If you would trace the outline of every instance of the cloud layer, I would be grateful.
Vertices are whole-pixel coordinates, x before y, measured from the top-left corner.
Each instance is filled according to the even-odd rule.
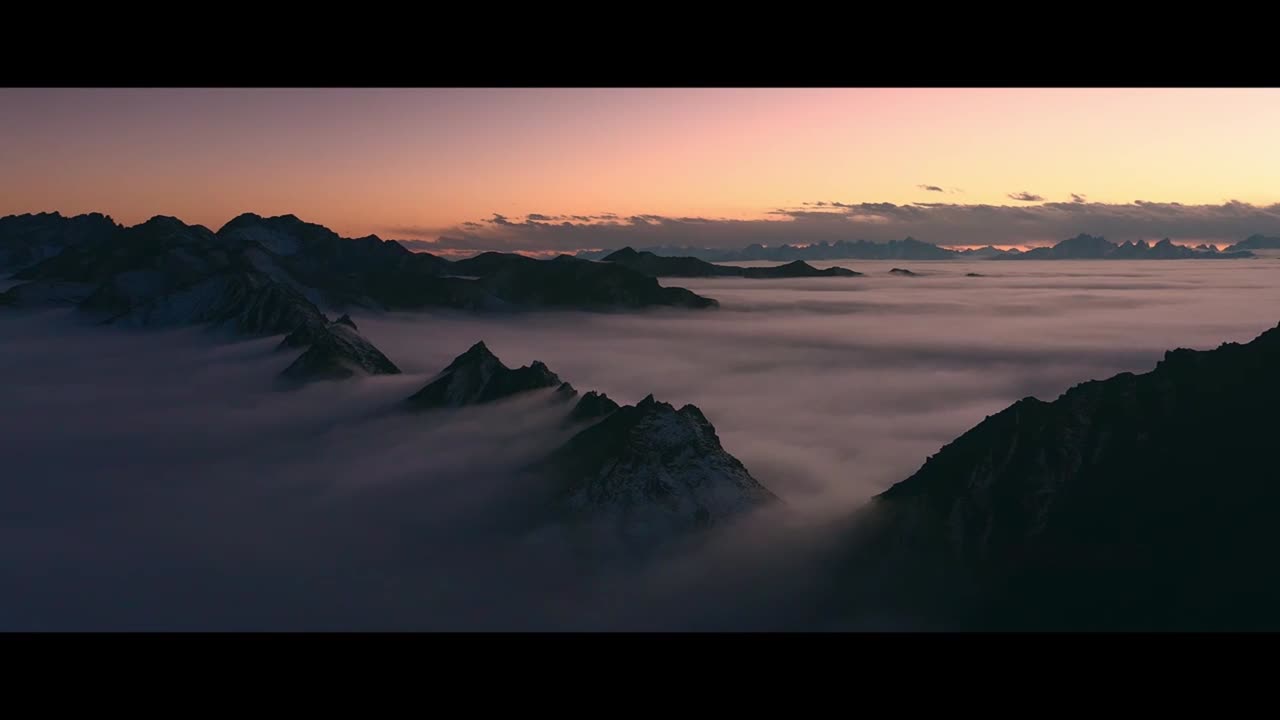
[[[197,330],[161,333],[78,326],[67,313],[0,313],[6,352],[0,355],[0,435],[7,443],[0,474],[0,588],[0,629],[696,629],[833,627],[811,602],[834,575],[822,562],[827,528],[876,492],[914,472],[930,454],[978,422],[1028,394],[1050,399],[1080,381],[1151,368],[1168,348],[1248,340],[1277,321],[1279,260],[1143,263],[916,263],[917,277],[889,276],[890,262],[847,262],[865,277],[768,281],[717,278],[683,283],[722,302],[718,312],[542,313],[512,318],[446,313],[354,316],[360,327],[406,374],[275,393],[270,378],[293,358],[272,352],[276,339],[225,342]],[[714,424],[723,445],[786,502],[787,513],[738,525],[679,558],[633,567],[584,569],[569,537],[535,524],[542,490],[521,468],[564,438],[552,411],[535,400],[437,415],[405,416],[387,410],[480,338],[512,367],[541,359],[581,391],[594,388],[628,404],[651,392],[664,402],[697,404]]]
[[[1089,203],[1083,195],[1073,194],[1068,202],[1039,202],[1039,195],[1019,193],[1018,199],[1033,204],[1005,205],[938,203],[893,204],[817,201],[771,211],[767,219],[742,220],[651,215],[548,215],[536,212],[517,220],[497,213],[485,221],[474,221],[444,231],[411,227],[386,227],[386,236],[407,239],[413,249],[438,252],[453,250],[562,251],[632,247],[683,247],[740,248],[750,244],[807,244],[860,239],[879,242],[912,237],[941,245],[1048,245],[1083,232],[1117,241],[1170,238],[1176,241],[1231,243],[1254,234],[1280,234],[1280,205],[1259,206],[1233,201],[1217,205],[1187,205],[1176,203],[1138,201],[1127,204]],[[921,186],[931,193],[938,186]]]

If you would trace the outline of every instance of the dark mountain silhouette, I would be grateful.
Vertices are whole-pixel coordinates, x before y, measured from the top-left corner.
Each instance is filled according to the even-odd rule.
[[[1028,397],[982,422],[930,458],[917,473],[877,497],[863,515],[856,554],[861,573],[880,567],[882,584],[863,576],[862,603],[872,584],[881,601],[900,609],[910,606],[951,626],[1053,629],[1280,629],[1280,567],[1273,561],[1280,548],[1280,491],[1273,448],[1280,400],[1280,326],[1245,344],[1227,343],[1211,351],[1173,350],[1148,374],[1123,374],[1078,385],[1051,403]]]
[[[90,246],[109,240],[121,229],[110,217],[95,213],[66,218],[58,212],[7,216],[0,219],[0,269],[16,270],[55,256],[69,247]]]
[[[1267,237],[1260,234],[1255,234],[1245,239],[1226,248],[1224,253],[1269,249],[1280,249],[1280,237]]]
[[[619,405],[606,395],[595,391],[589,391],[580,399],[571,412],[569,418],[569,422],[583,422],[601,418],[618,409]]]
[[[828,242],[824,241],[813,245],[799,246],[786,244],[774,247],[753,244],[737,250],[685,247],[650,247],[642,250],[658,256],[669,257],[673,256],[686,257],[712,262],[771,261],[781,262],[850,259],[886,259],[935,260],[959,257],[960,253],[908,237],[883,243],[870,242],[865,240]],[[603,259],[614,251],[582,251],[577,257],[588,259]]]
[[[857,272],[843,268],[835,267],[819,270],[802,261],[797,261],[774,267],[746,268],[713,264],[693,257],[663,257],[647,251],[639,252],[627,247],[605,256],[603,261],[627,267],[653,277],[728,277],[732,276],[754,278],[849,277],[860,276]]]
[[[991,246],[984,247],[967,249],[956,251],[958,256],[964,259],[987,259],[1009,255],[1018,255],[1022,251],[1016,248],[1002,249]]]
[[[910,270],[901,268],[893,268],[888,271],[889,274],[914,277],[918,276],[918,274]]]
[[[293,383],[304,383],[319,380],[340,380],[349,378],[359,373],[372,375],[383,374],[397,374],[401,371],[374,346],[359,334],[355,324],[348,315],[343,315],[340,319],[320,327],[305,325],[289,334],[281,343],[282,348],[308,347],[306,351],[281,373],[282,378]]]
[[[266,218],[246,212],[216,232],[159,215],[140,225],[123,229],[101,215],[68,218],[55,214],[0,217],[0,257],[22,282],[3,302],[13,305],[58,302],[84,305],[109,317],[129,311],[142,302],[194,286],[221,273],[253,271],[300,294],[321,308],[363,307],[377,310],[446,307],[477,310],[506,310],[548,307],[586,309],[631,309],[655,306],[713,308],[716,302],[680,288],[663,287],[651,277],[626,268],[594,263],[542,261],[521,256],[490,253],[456,263],[427,254],[410,252],[398,243],[373,237],[349,239],[290,215]]]
[[[457,358],[430,382],[405,401],[410,407],[420,410],[481,404],[506,398],[519,393],[545,388],[560,387],[563,381],[538,360],[528,366],[515,369],[508,368],[480,341]]]
[[[584,309],[624,309],[654,306],[713,307],[716,302],[680,288],[663,287],[653,278],[623,267],[576,261],[540,261],[514,255],[488,254],[457,263],[429,255],[412,253],[397,243],[372,236],[352,240],[291,215],[268,218],[249,213],[238,216],[217,232],[161,215],[135,226],[123,228],[100,214],[70,217],[50,213],[0,218],[0,257],[19,283],[0,295],[0,306],[73,305],[100,322],[141,326],[207,326],[249,336],[287,335],[279,348],[305,350],[281,375],[290,384],[400,371],[357,331],[349,316],[333,324],[320,308],[410,309],[444,307],[480,310],[556,307]]]
[[[1251,252],[1222,252],[1198,249],[1175,245],[1168,237],[1151,246],[1144,240],[1136,243],[1128,241],[1118,245],[1101,237],[1081,234],[1076,237],[1064,240],[1051,247],[1034,248],[1016,255],[1006,255],[990,258],[996,260],[1045,260],[1068,259],[1187,259],[1202,258],[1229,259],[1253,257]]]
[[[668,276],[703,277],[700,267],[689,260],[717,263],[740,261],[770,261],[781,262],[852,259],[883,260],[910,260],[985,259],[996,260],[1037,259],[1176,259],[1209,258],[1227,259],[1252,257],[1251,249],[1280,248],[1280,238],[1266,238],[1256,235],[1221,252],[1211,246],[1203,245],[1194,249],[1173,244],[1168,238],[1153,245],[1143,242],[1118,244],[1083,233],[1051,247],[1036,248],[1023,252],[1016,249],[1001,249],[991,246],[961,250],[942,247],[910,238],[879,243],[862,240],[826,242],[805,246],[784,245],[773,247],[754,244],[738,250],[683,247],[653,247],[637,251],[625,247],[629,254],[651,256],[660,260],[679,260],[684,262],[663,264],[647,258],[645,265],[633,260],[634,266],[653,275],[660,269]],[[582,251],[577,257],[587,259],[607,259],[613,251]]]

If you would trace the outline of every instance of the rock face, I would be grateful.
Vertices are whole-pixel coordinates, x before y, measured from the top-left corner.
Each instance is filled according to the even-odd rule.
[[[695,405],[687,405],[677,411],[671,404],[657,402],[651,394],[637,405],[620,407],[608,413],[603,420],[579,433],[552,454],[543,469],[560,485],[560,502],[573,516],[604,524],[630,538],[665,537],[698,529],[777,501],[777,497],[753,479],[741,462],[724,450],[712,425]]]
[[[457,358],[435,378],[406,401],[411,408],[420,410],[482,404],[510,397],[519,393],[545,388],[560,387],[564,383],[540,361],[515,369],[507,368],[482,342],[478,342]]]
[[[750,268],[716,265],[694,257],[674,257],[660,256],[648,251],[638,252],[628,246],[606,256],[603,261],[630,268],[652,277],[723,277],[774,278],[823,277],[854,277],[862,274],[848,269],[835,267],[819,270],[799,260],[775,267],[759,268]]]
[[[893,268],[887,272],[890,274],[903,276],[907,276],[914,277],[919,275],[912,271],[905,269],[897,268]]]
[[[1280,491],[1273,448],[1280,400],[1280,327],[1244,345],[1229,343],[1210,351],[1174,350],[1146,375],[1125,374],[1076,386],[1051,403],[1028,397],[981,423],[931,457],[917,473],[877,497],[867,512],[869,535],[857,545],[864,558],[896,556],[896,574],[919,570],[921,577],[958,569],[976,598],[963,622],[982,627],[1069,629],[1280,629],[1280,568],[1273,560],[1280,547]],[[949,593],[946,588],[934,587],[917,593]]]

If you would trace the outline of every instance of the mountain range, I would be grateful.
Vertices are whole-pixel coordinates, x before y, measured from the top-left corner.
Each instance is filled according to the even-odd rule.
[[[428,254],[411,252],[399,244],[372,236],[352,240],[290,215],[267,218],[252,214],[239,215],[216,232],[163,215],[128,228],[99,213],[66,218],[58,213],[0,217],[0,269],[10,271],[16,284],[0,294],[0,306],[72,305],[97,322],[141,326],[207,326],[247,336],[285,335],[279,350],[304,351],[280,378],[290,384],[347,378],[357,374],[395,374],[400,370],[360,334],[349,317],[332,322],[321,307],[337,312],[351,307],[378,310],[464,309],[476,311],[512,311],[545,308],[620,310],[654,307],[711,308],[718,303],[679,287],[664,287],[648,275],[620,265],[573,259],[538,260],[515,254],[486,253],[457,263]]]
[[[828,601],[853,613],[881,603],[886,611],[908,612],[944,627],[992,629],[1280,629],[1280,572],[1273,560],[1280,547],[1280,493],[1273,451],[1280,400],[1280,331],[1277,326],[1245,344],[1228,343],[1210,351],[1170,350],[1153,370],[1079,384],[1051,402],[1027,397],[980,423],[933,455],[910,477],[877,496],[851,520],[835,552],[840,562]],[[291,216],[241,215],[216,233],[163,216],[126,229],[103,215],[0,217],[0,257],[18,283],[0,295],[0,306],[72,305],[99,322],[145,326],[206,325],[244,335],[281,336],[279,352],[298,353],[279,375],[285,385],[401,372],[398,366],[363,337],[348,313],[331,320],[324,310],[458,308],[482,311],[553,307],[608,309],[660,306],[711,307],[714,301],[654,280],[666,267],[705,272],[697,258],[668,258],[631,251],[602,263],[562,256],[551,261],[488,252],[456,263],[373,237],[349,240]],[[724,448],[702,410],[646,399],[624,407],[598,392],[579,393],[541,362],[509,369],[480,341],[456,358],[396,408],[424,421],[447,421],[450,409],[545,396],[557,427],[572,435],[529,468],[546,492],[549,514],[573,526],[600,527],[643,546],[696,532],[781,501]],[[1244,255],[1182,248],[1169,242],[1117,244],[1083,235],[1017,257],[1061,259],[1163,258]],[[1256,236],[1244,242],[1263,249],[1274,239]]]
[[[785,244],[773,247],[754,244],[738,250],[680,247],[663,247],[645,248],[639,252],[665,257],[693,258],[714,263],[752,261],[786,262],[851,259],[881,260],[1024,259],[1229,259],[1253,257],[1252,249],[1280,247],[1280,239],[1254,236],[1223,251],[1206,244],[1191,248],[1174,244],[1167,238],[1152,245],[1145,241],[1117,244],[1098,237],[1082,234],[1049,247],[1037,248],[1024,252],[1016,249],[1002,249],[991,246],[959,250],[939,246],[911,238],[878,243],[863,240],[826,242],[803,246]],[[612,251],[581,251],[577,256],[586,259],[605,259]]]

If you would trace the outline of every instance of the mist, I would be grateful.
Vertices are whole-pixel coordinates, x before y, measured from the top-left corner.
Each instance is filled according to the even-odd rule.
[[[865,277],[782,280],[723,279],[667,281],[720,300],[720,309],[706,312],[461,314],[352,312],[359,327],[405,374],[317,384],[295,392],[275,391],[272,380],[297,354],[274,352],[280,338],[233,340],[203,330],[141,331],[88,325],[70,311],[0,312],[0,403],[0,629],[422,629],[770,629],[835,627],[810,601],[825,581],[822,549],[833,526],[873,495],[914,472],[928,456],[987,416],[1030,394],[1047,400],[1086,380],[1149,370],[1167,349],[1247,341],[1277,322],[1279,259],[1245,261],[944,263],[849,261]],[[664,554],[616,564],[593,555],[597,546],[540,520],[547,490],[525,468],[572,435],[560,422],[565,411],[538,393],[483,407],[408,415],[397,404],[479,339],[512,368],[539,359],[580,391],[596,390],[629,404],[652,392],[661,401],[697,405],[715,426],[724,447],[785,502],[782,510],[750,518]],[[910,268],[920,277],[890,276],[893,266]]]

